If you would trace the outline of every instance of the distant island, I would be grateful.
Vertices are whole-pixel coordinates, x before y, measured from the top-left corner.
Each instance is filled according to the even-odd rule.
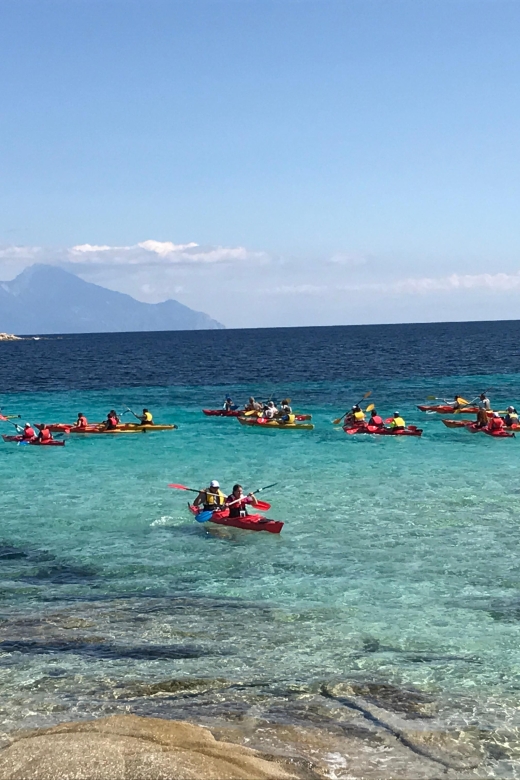
[[[41,264],[36,264],[27,268],[12,281],[0,283],[0,329],[8,333],[31,334],[114,332],[224,329],[223,325],[204,313],[195,311],[175,300],[154,304],[140,302],[126,294],[112,291],[95,284],[84,281],[75,275],[58,267]]]

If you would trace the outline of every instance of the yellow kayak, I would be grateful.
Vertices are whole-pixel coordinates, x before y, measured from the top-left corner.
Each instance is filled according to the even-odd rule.
[[[71,428],[68,433],[91,435],[104,434],[118,434],[139,433],[143,433],[151,431],[172,430],[178,429],[176,425],[159,425],[121,424],[115,429],[107,430],[101,427],[89,427],[85,429],[79,428]]]
[[[265,418],[238,417],[238,420],[241,425],[253,426],[261,428],[267,428],[284,430],[314,430],[314,425],[310,423],[285,423],[275,420],[268,420]]]
[[[151,431],[174,430],[178,428],[178,426],[174,424],[156,424],[142,425],[138,423],[120,423],[117,427],[118,430],[149,430]]]

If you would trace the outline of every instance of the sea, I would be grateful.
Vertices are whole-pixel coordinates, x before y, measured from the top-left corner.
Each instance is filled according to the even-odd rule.
[[[187,720],[210,727],[214,734],[291,762],[301,776],[343,779],[354,777],[520,777],[520,441],[446,429],[439,416],[418,411],[428,396],[471,399],[486,390],[495,409],[520,403],[520,321],[467,323],[45,336],[0,344],[0,405],[4,414],[20,415],[20,422],[70,422],[82,411],[91,422],[103,419],[109,410],[150,408],[157,423],[177,423],[178,430],[131,435],[66,437],[66,447],[40,448],[0,442],[0,738],[5,745],[14,731],[122,713]],[[248,491],[277,483],[261,497],[272,504],[268,516],[285,522],[280,536],[196,523],[186,507],[193,493],[168,488],[170,482],[200,489],[216,478],[227,492],[238,481]],[[289,397],[295,411],[312,414],[315,430],[272,431],[241,427],[237,420],[204,417],[202,408],[220,408],[226,395],[242,405],[250,395],[264,399]],[[424,431],[422,438],[349,436],[331,422],[367,394],[385,419],[396,411]],[[9,423],[1,422],[2,433],[15,431]]]

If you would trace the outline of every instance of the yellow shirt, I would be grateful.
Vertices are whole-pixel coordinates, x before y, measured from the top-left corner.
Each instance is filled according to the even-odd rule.
[[[406,423],[402,417],[394,417],[390,423],[390,427],[394,428],[397,427],[406,427]]]

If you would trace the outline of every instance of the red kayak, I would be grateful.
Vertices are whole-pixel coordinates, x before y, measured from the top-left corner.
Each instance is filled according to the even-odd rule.
[[[279,534],[283,528],[284,522],[269,519],[257,514],[251,514],[244,517],[229,517],[229,507],[221,511],[214,511],[209,522],[229,527],[233,527],[247,530],[260,531],[267,531],[271,533]],[[190,511],[195,515],[199,514],[199,508],[190,505]]]
[[[466,429],[472,433],[477,433],[481,432],[486,434],[495,438],[510,438],[515,437],[515,432],[509,432],[503,428],[495,430],[490,429],[486,426],[487,427],[478,427],[476,423],[468,425]]]
[[[486,432],[484,428],[477,428],[475,422],[460,420],[447,420],[443,419],[441,422],[448,428],[465,428],[472,429],[471,432],[477,432],[483,430]],[[512,426],[504,426],[503,430],[507,432],[512,432],[520,430],[520,424],[515,424]]]
[[[397,436],[422,436],[423,431],[415,426],[409,426],[403,429],[395,429],[366,425],[362,425],[360,426],[348,428],[344,427],[343,429],[348,435],[361,434],[365,434]]]
[[[22,435],[2,435],[3,440],[6,442],[18,442],[27,441],[29,445],[42,446],[65,446],[65,441],[50,440],[42,441],[37,439],[31,440],[24,440]]]
[[[426,412],[433,412],[443,414],[475,414],[478,412],[478,408],[474,406],[467,406],[460,408],[455,409],[452,405],[420,405],[416,407],[421,411]]]

